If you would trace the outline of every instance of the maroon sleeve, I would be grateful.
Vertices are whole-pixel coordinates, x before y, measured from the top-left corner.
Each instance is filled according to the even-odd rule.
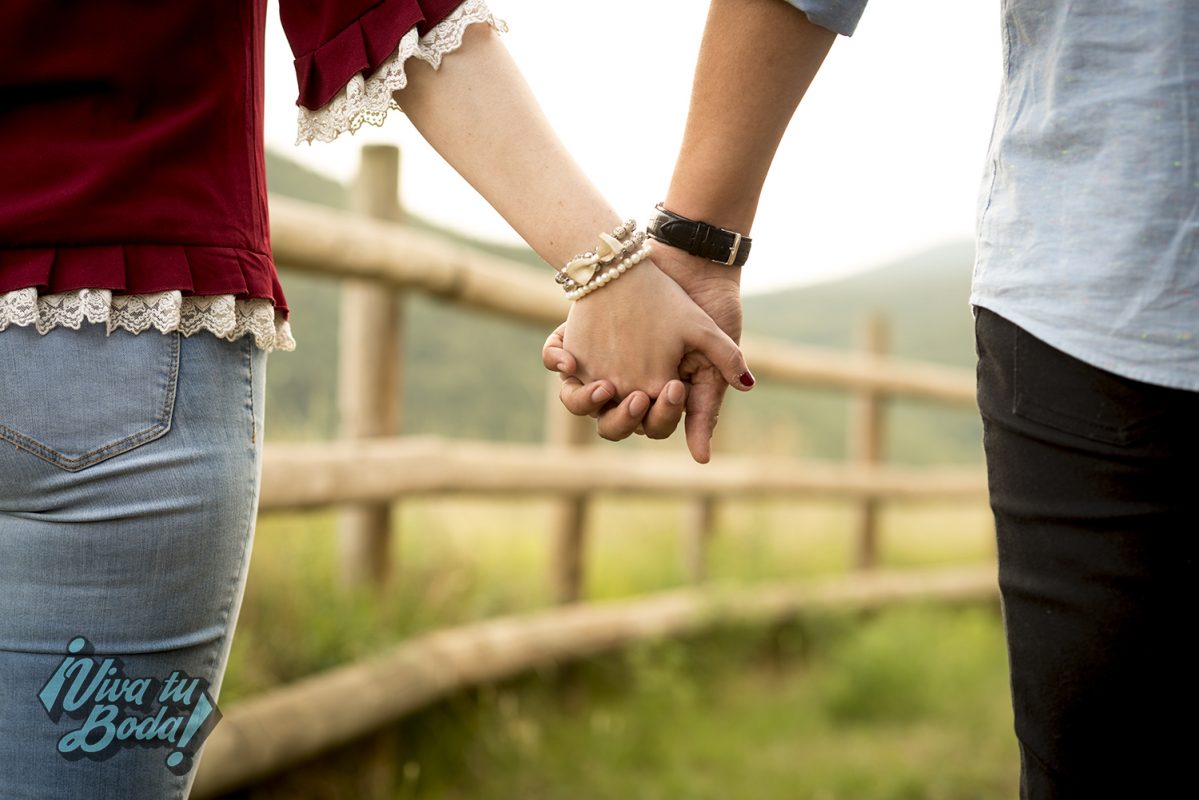
[[[324,105],[359,72],[366,78],[394,53],[403,35],[415,26],[422,35],[450,14],[463,0],[280,0],[280,18],[293,53],[299,91],[297,104],[314,110]]]

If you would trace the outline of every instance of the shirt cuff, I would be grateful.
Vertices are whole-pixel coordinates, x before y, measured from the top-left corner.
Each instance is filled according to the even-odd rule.
[[[785,0],[790,4],[806,14],[811,22],[839,34],[847,36],[852,35],[864,10],[867,0]]]

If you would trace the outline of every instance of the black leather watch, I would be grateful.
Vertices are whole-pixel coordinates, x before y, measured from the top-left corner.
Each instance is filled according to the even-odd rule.
[[[667,210],[659,203],[655,208],[656,213],[648,222],[646,232],[649,237],[684,250],[689,253],[729,266],[742,266],[747,260],[751,245],[751,239],[739,233],[683,217]]]

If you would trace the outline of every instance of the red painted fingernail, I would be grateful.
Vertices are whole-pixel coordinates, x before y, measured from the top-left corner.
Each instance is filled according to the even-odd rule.
[[[739,375],[738,379],[741,384],[746,387],[751,387],[756,383],[750,372],[746,371]]]

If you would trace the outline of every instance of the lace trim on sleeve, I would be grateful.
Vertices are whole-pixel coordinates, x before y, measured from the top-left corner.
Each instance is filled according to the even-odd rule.
[[[496,18],[482,0],[466,0],[422,37],[414,27],[402,36],[394,54],[366,79],[357,74],[326,104],[315,111],[299,106],[296,144],[313,141],[331,142],[343,131],[355,132],[365,123],[381,126],[390,110],[401,110],[391,93],[408,85],[404,65],[409,58],[416,57],[430,64],[435,69],[439,68],[443,56],[459,48],[466,28],[472,23],[487,23],[498,31],[507,32],[507,23]]]
[[[203,330],[230,341],[249,334],[260,349],[292,351],[296,346],[288,320],[284,319],[269,299],[237,299],[232,294],[183,296],[179,289],[155,293],[112,296],[111,290],[85,288],[69,292],[39,295],[35,286],[0,294],[0,333],[10,325],[33,325],[41,335],[56,327],[67,327],[78,330],[83,321],[106,324],[108,333],[120,328],[138,334],[152,327],[164,333],[177,330],[187,337]]]

